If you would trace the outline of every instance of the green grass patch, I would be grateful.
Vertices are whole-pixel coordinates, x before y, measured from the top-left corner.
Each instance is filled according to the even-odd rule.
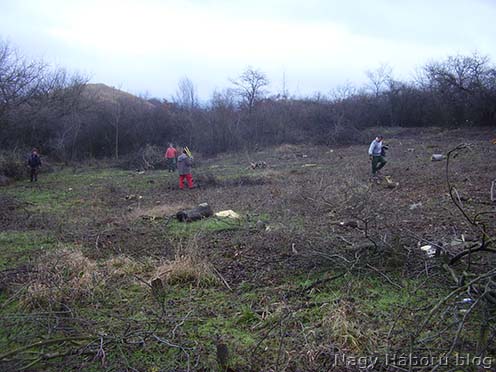
[[[57,172],[40,175],[39,181],[35,184],[27,182],[23,186],[21,181],[4,189],[7,193],[29,204],[29,209],[35,211],[42,211],[54,213],[58,213],[66,211],[73,207],[78,207],[90,200],[96,200],[118,190],[121,194],[144,194],[157,186],[158,182],[170,180],[173,176],[163,171],[156,171],[139,174],[135,172],[112,169],[88,169],[75,173],[68,168]]]
[[[239,229],[242,225],[242,220],[237,220],[226,218],[219,218],[211,217],[213,218],[208,218],[197,221],[189,222],[180,222],[174,219],[168,225],[168,233],[169,233],[176,237],[186,237],[193,236],[199,233],[210,232],[208,233]]]
[[[30,232],[6,231],[4,232],[0,232],[0,270],[11,268],[27,262],[37,255],[47,250],[55,247],[57,243],[55,239],[48,234],[41,232]]]

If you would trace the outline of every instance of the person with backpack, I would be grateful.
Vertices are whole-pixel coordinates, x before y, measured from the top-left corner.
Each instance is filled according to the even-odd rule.
[[[36,148],[33,148],[31,153],[28,159],[27,164],[30,168],[30,182],[37,182],[38,170],[41,166],[41,159]]]
[[[385,159],[385,150],[388,149],[387,146],[383,145],[383,136],[379,135],[370,144],[368,152],[370,159],[372,163],[372,176],[376,176],[379,170],[382,169],[387,162]]]
[[[182,154],[178,157],[177,162],[177,167],[179,174],[179,187],[182,191],[184,188],[184,180],[186,179],[189,189],[194,189],[191,171],[192,165],[192,160],[193,160],[192,156],[188,155],[188,151],[185,147]]]

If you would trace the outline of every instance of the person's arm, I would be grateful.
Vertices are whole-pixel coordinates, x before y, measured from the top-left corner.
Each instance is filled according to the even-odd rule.
[[[368,153],[371,157],[373,155],[373,151],[375,146],[375,141],[372,141],[372,142],[369,148]]]

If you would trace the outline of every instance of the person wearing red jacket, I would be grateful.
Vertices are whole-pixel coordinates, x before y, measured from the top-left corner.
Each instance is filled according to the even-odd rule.
[[[166,151],[164,156],[166,159],[167,168],[169,172],[174,172],[176,169],[177,155],[177,151],[174,147],[173,144],[169,144],[169,146]]]

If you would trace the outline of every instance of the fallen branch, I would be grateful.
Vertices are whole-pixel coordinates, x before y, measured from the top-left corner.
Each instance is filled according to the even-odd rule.
[[[232,289],[228,283],[219,271],[214,267],[213,268],[213,269],[215,272],[219,277],[227,288],[231,291],[232,291]]]
[[[402,287],[400,284],[394,282],[384,273],[380,271],[380,270],[369,264],[366,264],[367,267],[372,269],[378,273],[383,277],[392,285],[399,289],[403,289],[403,285]]]
[[[449,265],[452,265],[458,261],[465,256],[470,254],[473,253],[484,251],[485,252],[496,253],[496,249],[487,248],[486,245],[488,244],[484,244],[479,247],[479,248],[472,249],[470,248],[477,246],[475,245],[466,250],[461,252],[449,260]]]
[[[9,357],[13,355],[18,354],[27,350],[41,346],[45,346],[60,343],[71,341],[77,341],[86,340],[94,338],[94,336],[81,336],[77,337],[60,338],[44,340],[38,341],[34,343],[21,347],[0,355],[0,361],[3,361]]]

